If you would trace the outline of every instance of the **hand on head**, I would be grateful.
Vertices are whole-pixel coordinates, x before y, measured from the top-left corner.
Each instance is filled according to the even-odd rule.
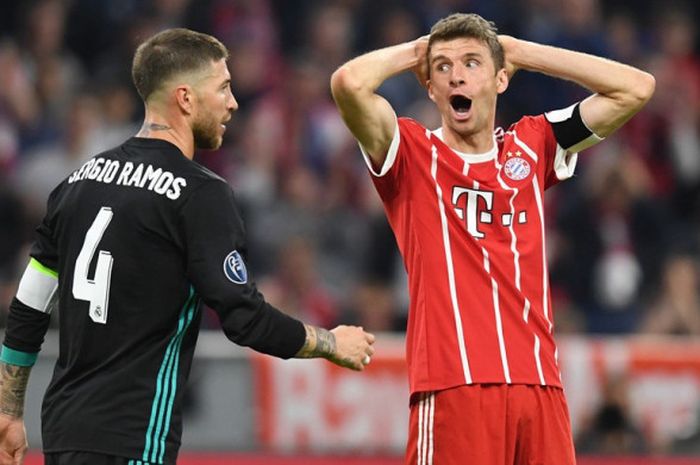
[[[424,35],[414,41],[415,52],[418,62],[412,69],[416,76],[419,82],[423,87],[427,87],[427,82],[429,78],[429,70],[428,49],[429,35]]]

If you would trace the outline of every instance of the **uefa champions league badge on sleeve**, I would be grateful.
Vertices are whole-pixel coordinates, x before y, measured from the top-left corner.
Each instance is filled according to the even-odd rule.
[[[226,256],[223,266],[224,272],[227,278],[232,282],[236,284],[245,284],[248,278],[247,269],[242,257],[238,251],[234,250]]]
[[[504,166],[504,172],[508,178],[514,181],[520,181],[528,177],[531,171],[530,163],[524,158],[520,156],[522,152],[517,151],[514,157],[512,152],[507,152],[507,159]]]

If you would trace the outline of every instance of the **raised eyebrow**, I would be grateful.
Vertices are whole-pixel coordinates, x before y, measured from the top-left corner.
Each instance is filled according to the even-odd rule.
[[[463,55],[463,58],[481,58],[483,57],[481,53],[477,52],[468,52]]]
[[[481,53],[477,52],[468,52],[461,56],[462,59],[477,58],[482,59],[483,55]],[[440,60],[453,61],[445,55],[441,54],[438,54],[431,58],[431,64]]]
[[[442,54],[439,54],[434,56],[430,58],[431,64],[437,61],[442,60],[451,61],[447,56]]]

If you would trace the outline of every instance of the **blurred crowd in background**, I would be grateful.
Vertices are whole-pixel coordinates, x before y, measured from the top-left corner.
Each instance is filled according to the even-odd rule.
[[[219,151],[198,153],[197,160],[228,180],[236,191],[247,225],[253,276],[270,301],[315,324],[358,323],[373,331],[403,330],[406,308],[405,273],[377,196],[374,192],[357,146],[338,116],[329,91],[329,75],[344,61],[363,52],[425,35],[436,20],[454,11],[476,12],[496,22],[501,33],[617,59],[654,73],[658,91],[648,106],[618,133],[580,157],[577,179],[549,191],[548,239],[553,299],[560,332],[620,333],[643,332],[700,334],[700,296],[698,292],[698,241],[700,237],[700,60],[697,31],[700,9],[698,2],[595,0],[439,0],[424,1],[314,0],[15,0],[0,5],[0,302],[6,309],[26,260],[27,248],[52,188],[90,156],[120,143],[138,131],[144,109],[130,81],[131,57],[139,41],[164,28],[182,26],[213,34],[229,46],[233,91],[240,105]],[[576,85],[521,71],[500,100],[497,124],[506,127],[522,116],[567,106],[588,94]],[[380,88],[401,115],[411,116],[434,128],[440,126],[438,114],[412,73],[403,73]]]
[[[360,324],[370,331],[403,331],[408,303],[403,265],[357,146],[336,112],[329,90],[330,75],[345,60],[371,49],[408,41],[427,33],[436,20],[454,11],[476,12],[496,22],[501,33],[616,59],[650,71],[657,79],[656,93],[648,106],[620,131],[580,157],[576,178],[548,191],[548,245],[557,332],[691,334],[700,336],[700,37],[700,2],[656,0],[325,0],[12,0],[0,2],[0,308],[4,315],[25,265],[34,230],[42,217],[48,192],[87,159],[137,133],[144,109],[130,82],[132,51],[145,38],[166,27],[184,26],[215,35],[229,47],[232,90],[240,104],[219,151],[197,153],[197,160],[228,180],[235,190],[248,228],[250,272],[269,301],[308,322],[326,326],[342,323]],[[506,127],[522,116],[568,106],[588,94],[576,85],[520,71],[499,101],[497,125]],[[440,117],[413,75],[407,72],[388,81],[381,89],[400,115],[411,116],[436,129]],[[616,425],[634,449],[642,446],[628,428],[619,409],[604,407],[591,424]],[[204,325],[215,329],[218,321],[208,312]],[[613,401],[618,388],[610,387]]]
[[[251,269],[260,288],[271,302],[315,324],[358,323],[373,331],[403,331],[406,311],[405,273],[379,201],[372,188],[357,146],[340,120],[329,91],[329,76],[342,62],[365,51],[413,39],[428,32],[434,21],[454,11],[474,11],[496,22],[502,33],[621,60],[654,73],[658,92],[646,108],[608,141],[582,154],[575,179],[549,191],[548,241],[553,299],[560,332],[700,334],[698,243],[700,234],[700,51],[696,26],[700,21],[699,2],[596,0],[437,0],[426,1],[314,0],[16,0],[0,4],[0,301],[6,309],[25,264],[27,250],[51,189],[89,157],[137,133],[144,111],[130,81],[131,56],[139,41],[166,27],[184,26],[216,35],[229,47],[233,91],[240,105],[219,151],[198,153],[197,159],[233,184],[247,223]],[[576,85],[520,71],[499,101],[498,125],[506,127],[522,116],[567,106],[588,94]],[[404,73],[385,83],[381,90],[401,115],[411,116],[431,127],[439,127],[439,116],[412,73]],[[204,324],[214,327],[217,321],[209,316]]]

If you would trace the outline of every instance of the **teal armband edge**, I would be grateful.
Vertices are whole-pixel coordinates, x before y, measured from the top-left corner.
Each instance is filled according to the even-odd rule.
[[[37,359],[39,353],[29,353],[16,350],[10,348],[3,345],[0,354],[0,361],[9,364],[26,367],[29,367],[34,365]]]

